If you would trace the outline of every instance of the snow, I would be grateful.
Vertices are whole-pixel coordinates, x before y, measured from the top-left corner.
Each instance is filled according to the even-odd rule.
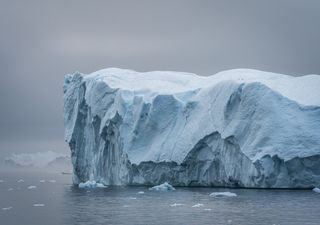
[[[96,181],[86,181],[88,182],[80,183],[79,183],[78,187],[81,188],[106,188],[106,186],[101,183],[97,183]]]
[[[320,193],[320,188],[318,188],[316,187],[311,190],[315,191],[313,192]]]
[[[75,148],[72,161],[75,165],[73,182],[77,184],[91,179],[102,180],[108,185],[137,184],[157,184],[163,178],[184,186],[196,181],[200,185],[209,186],[213,184],[222,185],[252,187],[289,187],[302,188],[320,185],[316,175],[316,168],[308,169],[303,161],[310,157],[314,165],[319,163],[320,145],[320,75],[309,75],[297,77],[255,70],[243,69],[224,71],[208,77],[187,73],[164,71],[157,71],[141,73],[135,71],[113,68],[109,68],[86,75],[78,73],[65,76],[64,91],[64,110],[65,140]],[[224,173],[217,174],[218,177],[210,177],[183,166],[188,158],[192,166],[195,160],[219,161]],[[176,171],[184,171],[175,177],[160,166],[164,162],[172,162],[181,166]],[[133,169],[133,163],[138,166],[147,162],[152,166],[159,164],[151,175],[146,171]],[[296,160],[300,160],[299,167],[289,175],[288,168]],[[311,177],[307,182],[303,170]],[[191,178],[190,172],[196,176]],[[201,177],[208,179],[200,181]],[[284,168],[278,170],[279,165]],[[106,154],[111,151],[115,154]]]
[[[156,186],[154,186],[150,188],[149,189],[149,190],[156,191],[171,191],[175,190],[175,188],[167,182],[164,183]]]
[[[5,161],[6,165],[12,166],[27,167],[32,167],[41,168],[49,166],[53,166],[55,163],[59,163],[64,160],[64,161],[69,162],[69,156],[68,156],[64,154],[51,151],[45,151],[47,152],[26,153],[19,153],[21,154],[14,153],[9,156],[5,158]]]
[[[228,192],[214,192],[209,195],[212,197],[236,197],[237,195],[236,193]]]

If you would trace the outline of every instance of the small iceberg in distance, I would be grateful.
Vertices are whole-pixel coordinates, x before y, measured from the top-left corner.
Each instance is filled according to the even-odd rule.
[[[149,190],[156,191],[171,191],[175,190],[175,188],[167,182],[164,183],[156,186],[154,186],[150,188],[149,189]]]
[[[210,194],[210,197],[236,197],[237,195],[236,193],[228,192],[214,192]]]
[[[86,182],[82,183],[84,182],[79,183],[78,187],[81,188],[104,188],[108,187],[104,185],[104,184],[96,182],[97,181],[88,181]]]
[[[320,194],[320,188],[319,188],[316,187],[312,189],[313,192],[318,193]]]

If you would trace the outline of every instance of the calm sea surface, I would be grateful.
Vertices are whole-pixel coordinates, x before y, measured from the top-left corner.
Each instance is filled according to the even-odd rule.
[[[109,224],[215,224],[258,225],[271,224],[284,225],[288,224],[305,225],[320,225],[320,195],[308,190],[271,190],[204,188],[179,188],[175,191],[169,192],[161,192],[149,191],[147,187],[124,187],[86,190],[77,188],[72,185],[71,176],[58,173],[40,172],[1,172],[0,173],[0,225],[45,225],[58,224],[75,225],[84,224],[88,225]],[[238,197],[213,198],[208,194],[218,191],[228,191],[236,193]],[[199,203],[198,207],[191,207]],[[139,194],[142,190],[145,194]]]

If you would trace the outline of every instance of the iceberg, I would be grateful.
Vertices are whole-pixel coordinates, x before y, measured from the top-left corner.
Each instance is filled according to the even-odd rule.
[[[319,193],[320,195],[320,188],[314,187],[316,188],[311,189],[316,193]]]
[[[108,185],[157,185],[166,181],[175,186],[205,186],[267,188],[312,188],[320,184],[320,75],[307,75],[298,77],[247,69],[240,69],[225,71],[206,77],[188,73],[163,71],[146,72],[142,73],[126,69],[109,68],[86,75],[79,73],[66,75],[63,86],[64,96],[64,110],[65,140],[69,144],[73,169],[73,181],[76,185],[89,179]]]
[[[96,181],[87,181],[83,183],[79,183],[78,186],[80,188],[106,188],[106,186],[105,185],[101,183],[97,183]]]
[[[165,183],[155,186],[154,186],[150,188],[149,189],[149,190],[158,191],[172,191],[176,189],[171,185],[169,183],[165,182]]]
[[[237,194],[230,192],[214,192],[209,195],[212,197],[236,197],[237,195]]]

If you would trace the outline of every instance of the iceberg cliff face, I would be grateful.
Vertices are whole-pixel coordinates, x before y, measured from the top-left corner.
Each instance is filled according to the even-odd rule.
[[[70,147],[74,174],[74,183],[78,183],[93,180],[106,185],[136,185],[141,184],[156,185],[166,181],[175,186],[212,186],[290,188],[308,188],[320,185],[320,76],[314,75],[295,77],[252,70],[234,70],[222,72],[208,77],[203,77],[193,74],[174,72],[155,72],[139,73],[135,71],[109,68],[85,76],[79,73],[66,76],[64,86],[64,108],[65,138]]]

